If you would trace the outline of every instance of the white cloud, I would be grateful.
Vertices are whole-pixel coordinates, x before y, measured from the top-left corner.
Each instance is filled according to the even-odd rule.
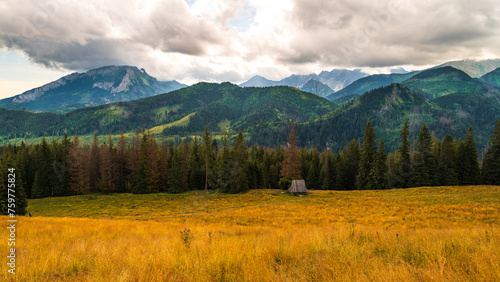
[[[6,0],[0,4],[0,46],[24,52],[34,62],[48,67],[80,71],[111,64],[124,64],[142,66],[151,74],[161,79],[175,79],[186,82],[195,82],[200,80],[231,81],[240,82],[257,73],[275,80],[294,73],[318,72],[336,67],[385,68],[398,65],[413,66],[438,64],[448,60],[466,58],[500,57],[500,2],[491,0],[469,1],[464,0],[420,1],[387,0],[381,1],[355,0],[238,0],[231,1],[209,0],[186,1],[182,0],[155,1],[113,0],[97,1],[46,0],[42,1]]]

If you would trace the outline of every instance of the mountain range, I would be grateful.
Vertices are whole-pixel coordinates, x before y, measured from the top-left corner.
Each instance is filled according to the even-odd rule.
[[[149,129],[153,133],[174,140],[180,138],[201,135],[205,126],[219,139],[226,130],[230,137],[234,137],[238,130],[242,130],[249,143],[273,146],[284,141],[289,132],[290,121],[297,122],[297,132],[301,146],[339,149],[353,139],[361,139],[366,121],[371,119],[378,137],[383,137],[389,150],[397,148],[400,128],[406,119],[410,122],[412,134],[416,135],[421,125],[427,124],[438,138],[442,138],[446,132],[457,138],[462,138],[469,125],[475,128],[479,149],[486,146],[493,127],[500,116],[500,69],[496,69],[477,78],[472,77],[463,71],[449,66],[414,72],[366,76],[355,81],[350,85],[334,94],[341,94],[333,102],[312,92],[328,93],[328,87],[318,77],[327,77],[332,72],[325,72],[315,77],[289,76],[285,82],[304,83],[301,90],[296,87],[266,85],[269,81],[261,77],[254,77],[253,82],[260,83],[259,87],[235,85],[230,83],[199,83],[163,94],[130,101],[122,101],[65,112],[71,104],[66,101],[63,108],[47,107],[48,99],[56,96],[55,92],[37,96],[28,102],[35,109],[50,108],[53,112],[37,113],[12,109],[0,109],[0,135],[3,143],[24,139],[29,140],[43,136],[80,135],[129,133],[141,128]],[[147,76],[145,72],[132,67],[108,67],[133,71],[127,84],[129,89],[141,89],[136,85],[148,85],[140,78]],[[91,76],[94,71],[90,71],[71,81],[65,77],[66,85],[83,85],[88,88],[91,77],[94,84],[106,80],[111,83],[109,76],[96,82],[99,75]],[[113,94],[126,93],[117,81],[126,81],[123,76],[118,76],[109,91],[115,89]],[[149,85],[158,85],[156,79],[150,78]],[[60,99],[67,98],[67,94],[61,94]]]
[[[292,75],[279,81],[270,80],[258,75],[239,85],[245,87],[252,86],[257,87],[261,87],[281,85],[289,86],[298,88],[302,90],[314,93],[326,98],[332,100],[355,94],[359,95],[374,89],[403,81],[420,72],[418,71],[409,72],[402,68],[395,68],[390,71],[390,74],[378,74],[370,75],[358,69],[353,70],[341,69],[335,69],[329,72],[324,70],[320,74],[298,75]],[[489,60],[466,60],[452,61],[444,63],[433,68],[439,68],[449,66],[464,72],[473,78],[478,78],[500,67],[500,59],[493,59]],[[306,83],[312,78],[331,88],[331,92],[323,90],[325,87],[321,87],[321,91],[305,87]]]
[[[358,69],[353,70],[341,69],[333,69],[331,72],[323,71],[319,74],[298,75],[294,74],[279,81],[275,81],[267,79],[261,76],[257,75],[245,82],[240,84],[241,87],[256,87],[279,86],[277,85],[294,87],[305,91],[317,94],[323,97],[328,96],[357,80],[368,75],[369,74],[365,73]]]
[[[112,133],[131,132],[141,128],[147,128],[153,133],[169,136],[173,135],[188,136],[196,132],[202,132],[206,125],[213,132],[233,131],[241,130],[250,135],[270,132],[291,120],[299,122],[306,122],[317,119],[335,109],[336,104],[314,94],[301,91],[295,88],[279,86],[260,88],[251,87],[242,88],[230,83],[217,84],[213,83],[199,83],[192,86],[184,88],[168,93],[133,101],[121,102],[76,110],[65,114],[45,113],[35,113],[23,111],[0,109],[0,120],[4,125],[0,130],[0,135],[4,136],[28,138],[47,135],[52,136],[67,134],[72,135],[77,134],[81,135],[97,133],[104,135]]]
[[[341,90],[326,97],[327,99],[334,100],[355,94],[359,95],[371,90],[381,87],[387,86],[393,83],[400,83],[418,74],[423,71],[406,72],[403,68],[400,72],[397,68],[395,71],[391,71],[391,74],[380,74],[370,75],[359,79]],[[482,77],[500,67],[500,59],[496,59],[494,60],[465,60],[448,62],[432,68],[433,69],[447,67],[451,67],[466,73],[469,78],[478,78],[486,82]]]
[[[25,92],[16,96],[0,100],[0,107],[19,110],[38,111],[58,112],[62,113],[81,108],[101,105],[116,102],[134,100],[172,91],[187,86],[176,81],[170,81],[162,82],[148,75],[144,69],[140,70],[136,67],[126,66],[108,66],[81,73],[74,73],[63,77],[55,81]]]

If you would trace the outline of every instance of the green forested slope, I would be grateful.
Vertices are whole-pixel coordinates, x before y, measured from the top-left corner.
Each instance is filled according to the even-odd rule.
[[[334,109],[336,104],[314,94],[300,91],[294,88],[280,86],[264,88],[256,88],[252,87],[242,88],[229,83],[216,84],[212,83],[200,83],[193,86],[165,94],[129,102],[122,102],[77,110],[66,114],[34,113],[19,111],[0,109],[0,120],[4,125],[0,130],[0,135],[30,138],[40,136],[54,136],[66,134],[72,135],[77,134],[81,135],[97,133],[105,135],[111,133],[130,132],[143,127],[154,129],[167,135],[175,134],[192,135],[202,131],[206,124],[211,131],[240,130],[252,133],[261,129],[272,128],[292,120],[299,122],[305,122],[316,119]]]
[[[441,140],[446,132],[457,138],[463,137],[468,127],[473,125],[476,135],[478,147],[483,150],[494,126],[500,115],[500,103],[493,97],[479,93],[458,93],[446,95],[435,99],[428,100],[421,94],[413,91],[401,84],[392,84],[392,85],[367,92],[359,98],[344,105],[323,119],[305,124],[301,124],[296,128],[303,147],[313,143],[322,148],[327,146],[335,149],[339,149],[347,144],[351,139],[359,139],[362,135],[363,127],[368,120],[372,121],[377,137],[384,138],[387,147],[391,150],[397,149],[400,130],[405,120],[409,121],[411,134],[415,135],[423,124],[427,124],[431,131]]]

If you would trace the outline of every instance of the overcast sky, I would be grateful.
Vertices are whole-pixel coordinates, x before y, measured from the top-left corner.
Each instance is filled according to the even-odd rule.
[[[223,81],[242,82],[257,74],[272,79],[279,79],[294,73],[304,74],[337,68],[361,68],[374,72],[384,71],[392,67],[420,68],[452,60],[500,58],[500,2],[496,0],[311,0],[168,0],[164,1],[100,0],[79,1],[63,0],[1,0],[0,8],[0,98],[17,94],[75,71],[83,71],[107,65],[132,65],[145,68],[147,72],[161,80],[177,80],[189,84],[199,81]]]

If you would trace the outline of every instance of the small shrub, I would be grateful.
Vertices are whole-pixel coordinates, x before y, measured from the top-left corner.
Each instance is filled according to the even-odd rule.
[[[285,177],[280,179],[278,185],[281,190],[287,190],[290,186],[292,182],[293,179],[290,177]]]
[[[181,239],[182,239],[184,243],[187,248],[190,248],[190,242],[192,238],[191,234],[189,229],[185,228],[184,231],[180,231],[181,235]]]

